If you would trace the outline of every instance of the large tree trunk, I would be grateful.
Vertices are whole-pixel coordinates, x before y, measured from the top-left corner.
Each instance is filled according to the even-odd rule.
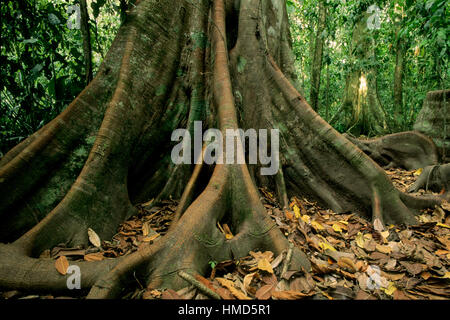
[[[441,158],[441,163],[446,163],[450,162],[450,103],[450,89],[440,90],[428,92],[423,104],[423,106],[419,114],[414,125],[414,129],[428,136],[433,140],[437,147]]]
[[[278,196],[286,206],[290,193],[309,196],[337,212],[354,211],[368,218],[379,219],[387,223],[415,223],[414,209],[440,203],[438,198],[416,198],[397,191],[383,170],[357,147],[338,133],[315,113],[298,91],[294,74],[286,9],[284,0],[196,1],[180,0],[176,1],[142,0],[129,13],[96,77],[62,114],[13,149],[0,160],[0,241],[13,243],[0,245],[0,287],[54,291],[66,289],[66,277],[56,273],[53,261],[37,259],[42,251],[61,243],[71,246],[88,243],[87,229],[92,228],[103,239],[112,238],[119,224],[136,212],[135,205],[151,199],[182,198],[178,218],[167,234],[159,241],[123,258],[79,264],[83,278],[82,285],[86,290],[92,287],[89,297],[101,298],[117,296],[133,275],[153,287],[179,288],[186,284],[176,273],[180,270],[201,274],[206,272],[210,260],[219,261],[245,255],[252,249],[270,250],[277,254],[288,246],[288,241],[267,214],[260,200],[256,186],[264,185],[278,191]],[[171,133],[178,128],[194,129],[194,121],[203,121],[204,129],[218,127],[223,133],[227,129],[280,129],[280,169],[276,176],[260,176],[260,165],[224,164],[198,166],[176,165],[171,161]],[[291,263],[292,270],[310,269],[310,263],[302,252],[295,249]],[[217,222],[227,222],[235,236],[228,240],[216,227]]]

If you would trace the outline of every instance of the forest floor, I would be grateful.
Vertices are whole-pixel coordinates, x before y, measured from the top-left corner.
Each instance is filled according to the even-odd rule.
[[[393,225],[387,226],[375,225],[352,213],[337,214],[305,199],[292,197],[289,210],[282,210],[273,193],[264,189],[260,189],[267,212],[292,244],[306,253],[312,264],[312,272],[288,270],[291,248],[276,256],[271,252],[250,251],[247,257],[232,261],[211,261],[207,278],[195,274],[197,282],[208,288],[209,293],[213,292],[224,299],[304,299],[385,300],[450,299],[450,205],[447,201],[443,205],[420,212],[416,226]],[[43,253],[42,257],[67,260],[73,262],[82,260],[91,261],[114,258],[132,253],[140,247],[159,240],[167,232],[177,206],[177,201],[165,201],[158,208],[148,203],[137,206],[140,213],[122,224],[111,241],[98,241],[91,235],[92,246],[88,248],[67,248],[61,245]],[[123,299],[208,299],[207,292],[199,290],[194,284],[178,291],[147,288],[136,280],[136,285],[124,294]],[[386,171],[396,187],[404,192],[416,179],[421,172],[397,169],[391,169]],[[0,299],[47,299],[67,298],[15,291],[0,292]],[[227,225],[218,225],[219,229],[229,238],[233,237]]]

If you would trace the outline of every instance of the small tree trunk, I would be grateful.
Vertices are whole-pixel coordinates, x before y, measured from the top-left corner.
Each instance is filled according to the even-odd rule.
[[[323,32],[326,26],[326,13],[327,11],[325,1],[321,0],[319,3],[319,19],[317,25],[314,50],[313,55],[313,59],[311,69],[311,79],[310,102],[312,109],[318,112],[319,102],[320,85],[322,65],[323,55],[323,49],[324,41]]]
[[[403,119],[401,119],[403,112],[403,80],[405,60],[406,46],[405,41],[397,35],[396,46],[396,60],[394,76],[394,114],[395,122],[397,127],[403,127],[401,123]]]
[[[92,55],[91,38],[90,34],[89,21],[89,17],[88,13],[86,0],[80,0],[80,11],[81,19],[80,24],[83,41],[84,62],[85,64],[85,79],[86,85],[90,83],[93,78]]]

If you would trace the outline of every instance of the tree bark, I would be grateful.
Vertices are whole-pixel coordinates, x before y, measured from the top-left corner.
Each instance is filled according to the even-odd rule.
[[[139,2],[129,13],[96,76],[63,113],[10,151],[0,161],[0,241],[8,244],[0,245],[0,287],[33,290],[64,290],[67,277],[57,274],[53,261],[38,259],[41,252],[62,242],[69,246],[88,244],[88,228],[94,229],[101,239],[110,239],[121,222],[136,213],[135,205],[154,199],[153,203],[171,197],[182,200],[176,220],[169,231],[160,241],[146,246],[125,258],[80,264],[82,275],[86,274],[88,281],[82,281],[83,289],[90,290],[88,298],[110,298],[120,296],[123,289],[135,278],[153,288],[163,287],[177,289],[186,286],[185,280],[177,275],[180,270],[193,274],[205,274],[211,260],[219,261],[244,256],[251,250],[270,250],[279,255],[289,245],[288,241],[267,214],[260,200],[257,187],[263,185],[277,191],[282,204],[289,195],[305,195],[337,212],[354,211],[369,219],[377,217],[388,223],[414,223],[416,209],[440,203],[441,199],[435,197],[419,198],[404,194],[395,189],[383,169],[319,117],[300,94],[294,70],[286,8],[284,0],[198,1],[179,0],[170,2],[147,0]],[[203,121],[204,129],[218,127],[223,133],[228,129],[280,129],[279,169],[275,176],[260,176],[261,164],[224,164],[193,166],[173,163],[170,156],[173,145],[171,134],[177,128],[193,129],[195,121]],[[310,270],[311,266],[305,254],[295,247],[290,266],[291,270]],[[217,222],[227,223],[235,236],[229,240],[216,228]],[[245,151],[238,139],[237,150]]]
[[[311,80],[310,103],[312,108],[317,112],[319,105],[319,98],[322,66],[323,54],[323,49],[324,41],[323,32],[326,26],[326,16],[327,10],[325,1],[319,1],[319,18],[317,24],[313,57],[312,65],[311,70]]]
[[[403,128],[401,115],[403,114],[403,78],[405,62],[406,44],[404,40],[397,35],[396,46],[396,61],[394,75],[394,116],[396,124],[399,128]]]
[[[376,71],[372,66],[366,67],[352,66],[351,70],[347,76],[345,90],[343,107],[347,118],[343,121],[346,123],[347,131],[356,136],[363,135],[379,135],[385,132],[387,128],[386,118],[384,112],[377,96],[376,83]],[[367,63],[371,60],[375,60],[375,54],[374,50],[373,39],[367,26],[368,13],[362,13],[356,23],[353,31],[351,49],[351,53],[354,63]]]
[[[92,50],[90,30],[89,23],[89,18],[86,0],[80,0],[80,14],[81,18],[80,25],[82,35],[83,43],[83,47],[85,70],[85,82],[87,86],[91,82],[93,78],[92,55]]]

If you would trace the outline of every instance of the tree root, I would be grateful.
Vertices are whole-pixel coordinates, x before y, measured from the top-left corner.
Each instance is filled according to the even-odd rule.
[[[369,139],[357,139],[347,134],[343,135],[368,155],[381,166],[385,168],[400,167],[409,170],[413,170],[438,163],[439,157],[438,151],[435,145],[431,139],[420,133],[415,131],[404,132],[387,135],[379,138]]]
[[[447,198],[448,197],[450,186],[450,164],[446,164],[442,165],[428,166],[424,168],[421,174],[416,181],[408,190],[408,192],[416,192],[422,188],[426,191],[430,190],[436,192],[442,192],[443,194],[447,194]]]

